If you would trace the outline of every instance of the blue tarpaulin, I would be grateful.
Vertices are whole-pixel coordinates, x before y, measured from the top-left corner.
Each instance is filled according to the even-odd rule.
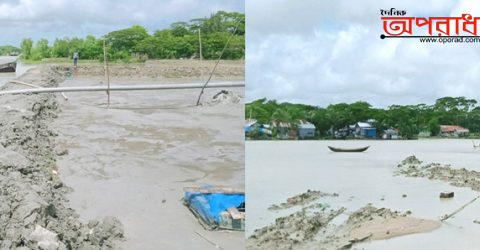
[[[211,223],[220,223],[220,213],[227,210],[229,208],[233,207],[237,208],[243,203],[245,203],[245,194],[234,194],[212,193],[185,192],[185,200],[188,206],[201,216],[206,222]]]

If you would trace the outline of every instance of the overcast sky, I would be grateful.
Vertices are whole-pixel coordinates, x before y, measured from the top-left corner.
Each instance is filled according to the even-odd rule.
[[[150,32],[167,27],[173,22],[180,21],[188,21],[194,18],[207,17],[212,13],[219,10],[245,12],[244,0],[118,0],[0,0],[0,45],[18,45],[23,38],[30,37],[35,40],[46,38],[52,41],[57,37],[84,37],[90,34],[97,36],[101,36],[111,31],[132,26],[138,24],[145,26]]]
[[[480,99],[480,43],[472,44],[422,44],[416,39],[389,39],[381,40],[379,36],[383,30],[378,10],[393,8],[406,10],[408,16],[460,16],[464,12],[480,17],[480,0],[451,1],[447,0],[431,0],[377,1],[371,0],[355,1],[339,0],[335,1],[325,0],[246,0],[247,24],[247,85],[246,94],[249,101],[264,97],[277,100],[303,103],[324,106],[333,103],[364,100],[377,107],[385,107],[392,104],[400,104],[433,103],[437,98],[445,96],[463,96]]]

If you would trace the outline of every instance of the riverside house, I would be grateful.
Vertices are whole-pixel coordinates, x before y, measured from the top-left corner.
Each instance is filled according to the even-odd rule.
[[[468,136],[469,132],[469,129],[456,125],[440,125],[440,135],[446,137],[464,137]]]

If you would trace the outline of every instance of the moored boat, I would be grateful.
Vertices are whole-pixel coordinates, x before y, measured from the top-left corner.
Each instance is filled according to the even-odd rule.
[[[12,73],[16,71],[16,69],[17,63],[15,62],[11,62],[13,63],[9,63],[1,65],[0,66],[0,72],[3,73]]]
[[[340,148],[329,146],[328,147],[329,149],[334,152],[363,152],[367,150],[370,146],[363,147],[359,148]]]

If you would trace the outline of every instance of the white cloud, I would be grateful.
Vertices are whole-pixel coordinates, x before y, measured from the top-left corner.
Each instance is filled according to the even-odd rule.
[[[470,13],[480,17],[480,8],[477,1],[464,0],[457,3],[448,0],[432,1],[423,1],[409,0],[400,2],[386,1],[348,1],[344,0],[334,1],[275,1],[271,0],[259,1],[250,0],[246,2],[247,20],[247,84],[246,95],[249,100],[265,97],[282,101],[294,101],[324,106],[332,103],[365,100],[376,106],[384,107],[393,104],[432,103],[439,97],[451,95],[480,99],[480,64],[478,48],[479,44],[424,44],[415,39],[380,39],[379,35],[383,33],[378,10],[387,8],[405,9],[410,16],[431,16],[460,15],[457,13]]]
[[[22,38],[31,37],[35,39],[44,38],[52,40],[56,37],[75,36],[85,36],[89,34],[100,36],[117,29],[124,28],[136,24],[144,25],[151,31],[168,27],[172,22],[189,20],[195,18],[208,16],[212,13],[220,10],[244,12],[244,2],[240,0],[145,0],[139,1],[125,0],[5,0],[0,0],[0,44],[9,44],[18,45]]]

